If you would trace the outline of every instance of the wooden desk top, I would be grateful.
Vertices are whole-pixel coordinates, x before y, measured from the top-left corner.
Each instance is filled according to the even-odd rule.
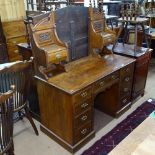
[[[135,61],[134,59],[129,58],[113,54],[114,55],[110,54],[111,55],[106,55],[104,58],[100,59],[101,58],[89,56],[70,63],[66,65],[66,70],[68,71],[53,77],[48,80],[48,82],[46,81],[37,77],[36,78],[44,81],[48,83],[49,82],[51,85],[56,87],[70,94],[72,94],[86,87],[100,79],[112,73],[129,64]]]
[[[136,150],[136,153],[138,148],[141,144],[141,143],[145,141],[146,138],[146,141],[148,137],[151,136],[155,136],[155,118],[148,117],[145,121],[141,124],[131,133],[108,154],[111,155],[132,155]],[[143,153],[146,155],[144,151],[145,150],[146,150],[146,148],[144,150],[144,146],[143,148],[143,152],[142,149],[141,155],[143,155]],[[150,151],[150,148],[147,148],[148,151],[149,149]]]

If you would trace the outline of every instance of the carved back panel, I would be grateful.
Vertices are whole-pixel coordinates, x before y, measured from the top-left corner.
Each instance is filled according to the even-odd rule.
[[[54,15],[52,12],[48,17],[44,18],[38,22],[34,27],[32,23],[31,27],[33,32],[33,37],[35,41],[39,48],[40,47],[44,47],[45,45],[49,45],[54,43],[54,39],[53,37],[55,26],[54,19]]]
[[[69,49],[70,61],[72,61],[88,55],[88,8],[81,6],[68,6],[68,7],[56,10],[55,14],[56,24],[56,28],[58,36],[63,42],[67,42],[69,46]]]

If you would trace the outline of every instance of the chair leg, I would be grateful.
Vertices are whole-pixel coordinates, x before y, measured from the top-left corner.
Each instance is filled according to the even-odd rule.
[[[9,155],[15,155],[14,152],[14,145],[12,143],[12,145],[9,150],[8,150],[6,154]]]
[[[35,124],[34,123],[34,122],[29,111],[29,109],[26,105],[25,110],[25,114],[27,118],[31,124],[34,130],[36,135],[39,135],[38,131]]]

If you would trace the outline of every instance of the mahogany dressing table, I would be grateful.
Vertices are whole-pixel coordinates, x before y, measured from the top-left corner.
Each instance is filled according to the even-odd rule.
[[[95,135],[94,126],[94,107],[112,116],[117,117],[127,110],[131,105],[131,94],[133,78],[134,65],[135,59],[125,57],[113,54],[105,54],[101,55],[96,53],[89,53],[85,50],[86,55],[82,57],[78,55],[81,51],[77,50],[76,46],[70,46],[60,41],[58,36],[62,37],[61,32],[56,30],[58,25],[55,25],[55,17],[53,13],[36,24],[31,25],[30,35],[33,54],[35,58],[36,78],[39,101],[41,122],[41,131],[42,131],[72,153],[76,151],[81,147]],[[79,44],[87,44],[81,50],[85,49],[88,45],[88,41],[79,38],[78,36],[83,29],[71,29],[80,31],[71,36],[71,45],[73,45],[72,42],[78,42],[75,38],[81,39]],[[74,27],[81,23],[81,27],[88,28],[88,20],[79,20],[74,20]],[[111,31],[107,31],[107,35],[102,37],[101,45],[99,47],[107,46],[109,42],[104,42],[105,38],[114,35]],[[62,12],[66,12],[65,17],[72,16],[65,11],[67,10],[74,10],[74,16],[79,14],[76,7],[70,7],[68,8],[63,8]],[[70,52],[68,52],[76,49],[75,61],[71,61]],[[57,64],[62,65],[64,69],[61,73],[56,71],[59,69]],[[58,44],[63,50],[53,49]],[[71,22],[69,21],[65,21],[67,25]],[[55,68],[51,70],[53,63]],[[62,24],[63,24],[63,20],[59,20]],[[87,15],[85,10],[83,14]],[[65,51],[65,57],[62,56]],[[48,44],[48,52],[46,49]],[[62,61],[66,61],[66,63],[62,63]],[[55,70],[57,74],[53,74]],[[91,36],[84,33],[89,37]],[[69,48],[72,47],[72,50]],[[111,42],[111,38],[109,38]]]

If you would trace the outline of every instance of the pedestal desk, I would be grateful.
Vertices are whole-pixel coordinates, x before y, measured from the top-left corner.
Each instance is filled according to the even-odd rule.
[[[34,77],[37,79],[37,86],[39,99],[41,119],[41,130],[56,141],[61,145],[71,152],[75,152],[96,134],[93,127],[94,115],[93,116],[94,107],[110,115],[117,117],[129,108],[131,104],[131,93],[133,77],[134,65],[135,60],[134,59],[112,54],[100,58],[96,56],[91,56],[91,55],[69,63],[65,66],[67,71],[58,75],[52,77],[47,80],[45,80],[37,76]]]

